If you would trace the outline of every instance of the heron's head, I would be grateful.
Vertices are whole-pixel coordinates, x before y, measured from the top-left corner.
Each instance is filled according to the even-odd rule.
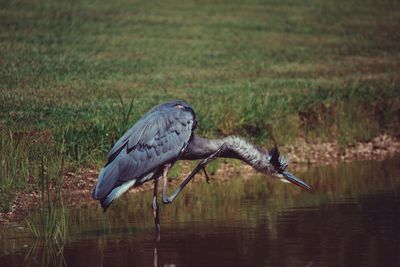
[[[287,170],[288,166],[288,164],[286,160],[283,156],[281,156],[276,145],[270,151],[268,157],[269,157],[269,161],[273,168],[272,173],[272,175],[280,179],[285,182],[289,182],[298,186],[302,187],[302,188],[307,190],[311,190],[311,187],[304,182],[298,178],[296,177]]]

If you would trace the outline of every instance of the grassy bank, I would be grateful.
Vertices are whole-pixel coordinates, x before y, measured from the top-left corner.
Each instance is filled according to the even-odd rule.
[[[396,1],[265,1],[221,1],[217,2],[167,1],[114,1],[105,3],[100,1],[4,1],[0,2],[0,87],[1,169],[0,186],[3,199],[6,193],[25,188],[27,179],[35,179],[42,155],[49,160],[49,166],[58,166],[62,156],[72,166],[102,162],[106,152],[115,140],[136,120],[153,105],[169,99],[184,99],[194,106],[200,120],[199,133],[208,136],[235,134],[243,135],[259,144],[271,144],[271,132],[279,143],[291,143],[297,136],[309,139],[338,140],[344,145],[360,140],[369,140],[381,132],[397,133],[399,128],[400,81],[400,3]],[[132,100],[132,112],[128,112]]]

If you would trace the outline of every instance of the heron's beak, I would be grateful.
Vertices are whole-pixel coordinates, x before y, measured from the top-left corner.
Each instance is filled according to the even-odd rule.
[[[291,183],[303,188],[303,189],[310,190],[311,190],[311,187],[304,182],[298,178],[294,176],[294,175],[287,171],[285,171],[281,174],[284,176],[284,180],[285,179]]]

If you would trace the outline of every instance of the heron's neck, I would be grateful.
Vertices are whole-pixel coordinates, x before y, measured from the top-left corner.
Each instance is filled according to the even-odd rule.
[[[268,153],[264,150],[251,144],[245,140],[239,137],[234,136],[230,136],[223,139],[222,141],[227,145],[227,149],[222,153],[221,157],[235,158],[239,159],[245,162],[254,168],[258,171],[265,173],[269,173],[272,167],[268,159]]]
[[[198,136],[194,136],[192,140],[188,146],[186,151],[182,159],[197,159],[206,158],[220,148],[224,144],[226,145],[224,150],[221,151],[220,157],[231,158],[235,158],[241,160],[245,162],[257,170],[264,173],[271,173],[272,167],[268,159],[268,153],[262,149],[255,146],[249,143],[245,140],[239,137],[234,136],[230,136],[223,139],[216,139],[212,140],[203,138]]]

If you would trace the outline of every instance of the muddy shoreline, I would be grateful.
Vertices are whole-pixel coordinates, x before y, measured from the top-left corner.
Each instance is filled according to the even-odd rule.
[[[400,153],[400,138],[395,136],[384,135],[379,136],[368,142],[358,142],[344,149],[336,142],[323,142],[311,144],[302,139],[296,140],[295,144],[286,146],[280,147],[281,153],[289,159],[289,168],[293,170],[300,170],[302,167],[312,165],[323,165],[346,161],[363,160],[382,160]],[[63,202],[67,207],[71,207],[75,206],[86,207],[99,204],[91,198],[91,192],[97,179],[98,173],[98,169],[88,168],[79,168],[77,172],[66,172],[64,176],[62,190]],[[32,192],[22,192],[18,193],[13,205],[12,211],[5,213],[0,212],[0,224],[18,223],[22,221],[33,212],[41,206],[41,199],[40,192],[36,191]],[[211,182],[228,180],[232,177],[241,177],[247,179],[255,175],[256,171],[249,166],[244,164],[233,164],[228,161],[224,161],[215,173],[211,175]],[[183,164],[180,177],[179,179],[170,180],[169,183],[176,184],[182,179],[188,175],[191,170],[190,164]],[[135,193],[152,189],[152,183],[148,183],[139,187],[131,189],[129,193]],[[193,180],[196,182],[204,182],[204,178],[200,177]]]

